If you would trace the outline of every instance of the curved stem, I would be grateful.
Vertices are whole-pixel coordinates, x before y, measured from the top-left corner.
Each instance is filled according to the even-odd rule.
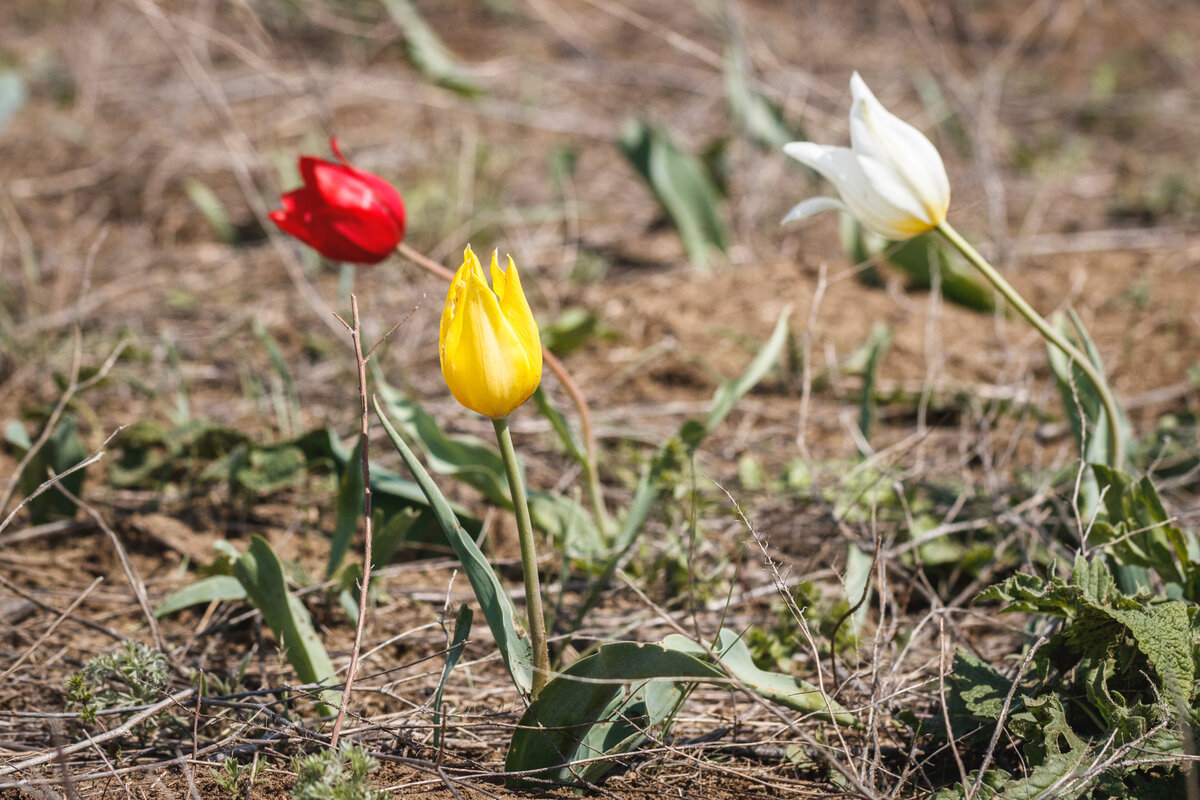
[[[526,606],[534,660],[532,680],[532,699],[536,700],[547,681],[550,669],[535,543],[526,497],[506,417],[492,420],[496,433],[510,488],[517,523],[526,596]]]
[[[1089,357],[1073,345],[1032,308],[983,256],[977,251],[947,222],[943,221],[936,229],[968,259],[1016,310],[1050,343],[1057,347],[1083,371],[1095,388],[1103,403],[1109,436],[1112,442],[1112,463],[1108,465],[1119,470],[1124,468],[1124,444],[1121,434],[1117,405],[1110,388]]]
[[[608,517],[603,503],[597,469],[596,446],[588,403],[581,390],[568,373],[561,361],[548,350],[543,349],[544,363],[557,377],[571,399],[579,416],[584,442],[587,463],[584,467],[586,478],[586,486],[594,513],[597,517],[597,523],[607,534],[609,527]],[[402,242],[397,249],[400,255],[448,283],[453,280],[454,272]]]

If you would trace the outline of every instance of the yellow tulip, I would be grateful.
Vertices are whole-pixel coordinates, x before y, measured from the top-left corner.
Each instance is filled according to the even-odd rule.
[[[494,419],[504,418],[527,400],[539,386],[543,359],[538,328],[522,289],[516,266],[510,255],[506,270],[499,269],[496,252],[492,253],[491,270],[492,288],[488,285],[478,258],[468,245],[465,251],[463,264],[455,275],[449,290],[440,324],[439,349],[443,376],[454,397],[465,407]]]

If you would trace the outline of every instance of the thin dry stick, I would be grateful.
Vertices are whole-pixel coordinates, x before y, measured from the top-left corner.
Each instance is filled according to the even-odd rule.
[[[29,646],[26,650],[0,677],[0,683],[5,682],[46,639],[53,634],[61,622],[68,618],[83,600],[104,580],[101,575],[95,579],[46,630],[38,639]]]
[[[100,513],[60,484],[58,488],[68,499],[87,514],[107,536],[115,549],[124,572],[145,618],[153,640],[156,647],[165,654],[168,651],[157,624],[157,619],[152,609],[144,584],[136,572],[119,538]]]
[[[597,472],[596,447],[589,406],[581,390],[571,377],[560,360],[549,351],[543,350],[544,364],[555,374],[570,397],[579,416],[584,442],[586,460],[585,469],[589,496],[598,523],[604,531],[608,531],[610,527]],[[396,250],[399,254],[434,275],[448,282],[453,281],[454,273],[440,264],[414,249],[406,243],[401,243]]]
[[[1020,683],[1021,678],[1029,667],[1035,654],[1048,639],[1043,635],[1035,642],[1026,655],[1021,666],[1016,675],[1005,698],[999,717],[973,784],[966,794],[966,800],[972,800],[978,793],[984,779],[988,767],[993,757],[996,745],[1004,728],[1005,723],[1013,698]]]
[[[331,734],[330,747],[336,749],[357,671],[368,605],[368,593],[371,575],[373,536],[372,513],[372,497],[369,464],[369,425],[366,380],[366,359],[363,353],[359,309],[356,295],[351,293],[352,324],[347,326],[351,334],[356,357],[360,406],[360,419],[361,465],[363,482],[364,556],[363,573],[361,578],[358,616],[350,661],[348,666],[344,691]]]
[[[196,693],[196,687],[190,687],[174,694],[134,715],[123,724],[94,737],[88,736],[83,740],[63,748],[52,750],[16,763],[0,767],[0,777],[11,775],[85,749],[92,746],[123,737],[145,720],[153,716],[171,705],[180,703]]]
[[[107,445],[125,426],[119,426],[109,436],[97,451],[87,458],[61,473],[54,475],[41,484],[38,488],[20,502],[0,524],[0,532],[4,531],[12,521],[20,510],[31,501],[52,487],[59,484],[64,478],[97,462],[102,459],[106,452],[104,449]]]

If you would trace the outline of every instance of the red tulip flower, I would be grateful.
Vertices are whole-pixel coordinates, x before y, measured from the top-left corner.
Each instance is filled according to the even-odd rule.
[[[305,185],[281,196],[282,209],[273,211],[269,215],[281,230],[310,246],[329,259],[360,264],[375,264],[385,259],[402,240],[405,229],[405,209],[399,192],[379,176],[353,168],[342,155],[336,139],[331,139],[331,148],[341,164],[310,156],[299,158],[299,170]]]

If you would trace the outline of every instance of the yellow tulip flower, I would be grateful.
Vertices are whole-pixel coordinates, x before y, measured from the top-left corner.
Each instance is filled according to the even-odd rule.
[[[499,269],[496,252],[492,253],[491,268],[492,287],[487,284],[479,259],[468,245],[464,254],[464,261],[451,283],[440,323],[439,348],[443,376],[454,397],[465,407],[494,419],[504,418],[528,399],[540,384],[543,357],[538,328],[522,289],[515,263],[510,255],[506,270]]]

